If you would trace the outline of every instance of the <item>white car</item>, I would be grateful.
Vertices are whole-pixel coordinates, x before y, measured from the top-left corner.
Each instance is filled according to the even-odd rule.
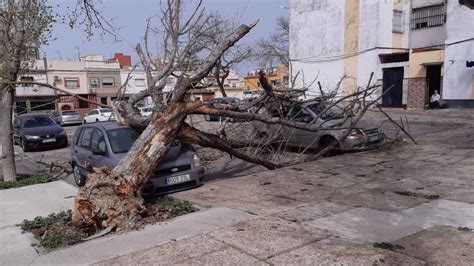
[[[98,122],[111,121],[115,121],[115,118],[111,109],[105,108],[100,108],[98,109],[94,109],[88,112],[84,118],[83,119],[83,124],[90,123]]]
[[[154,107],[152,106],[147,106],[145,107],[139,107],[138,110],[141,116],[148,117],[152,115],[154,110]]]

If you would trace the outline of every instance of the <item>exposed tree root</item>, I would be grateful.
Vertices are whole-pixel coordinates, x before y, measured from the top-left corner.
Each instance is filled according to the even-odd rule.
[[[141,216],[145,211],[145,207],[143,199],[139,193],[137,194],[128,181],[120,174],[107,167],[95,169],[95,172],[88,175],[88,179],[85,186],[80,189],[75,199],[75,210],[72,216],[72,221],[78,225],[86,225],[97,231],[115,226],[117,231],[127,230],[133,228]]]

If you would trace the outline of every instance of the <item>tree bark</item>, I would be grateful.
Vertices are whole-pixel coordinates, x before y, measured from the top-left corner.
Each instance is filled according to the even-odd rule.
[[[4,85],[1,91],[1,100],[2,104],[1,119],[0,126],[2,130],[1,133],[3,139],[2,144],[2,168],[3,178],[6,182],[10,181],[14,181],[16,178],[16,170],[14,154],[13,132],[12,119],[12,110],[14,95],[14,90],[7,88],[9,86]]]

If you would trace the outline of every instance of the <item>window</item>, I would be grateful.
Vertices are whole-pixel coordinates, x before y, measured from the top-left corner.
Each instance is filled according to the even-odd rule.
[[[101,97],[100,99],[102,104],[107,105],[108,104],[107,99],[107,97]]]
[[[446,21],[446,8],[444,4],[439,5],[414,9],[412,10],[411,29],[417,29],[429,27],[439,26],[443,25]]]
[[[81,147],[89,149],[90,147],[91,137],[92,139],[93,128],[84,128],[81,135],[81,139],[79,144]]]
[[[88,115],[96,115],[100,113],[96,110],[93,110],[89,112]]]
[[[146,86],[145,81],[145,79],[135,79],[135,85],[138,87],[142,87]]]
[[[399,10],[393,10],[393,23],[392,32],[399,33],[403,33],[403,11]]]
[[[19,79],[23,82],[33,82],[34,80],[34,78],[30,76],[23,76]],[[25,83],[20,86],[25,87],[29,87],[33,86],[33,84]]]
[[[114,78],[112,77],[106,77],[102,78],[102,86],[114,86],[115,82],[114,83]]]
[[[79,79],[75,78],[65,78],[64,80],[65,88],[70,89],[78,89],[80,87],[79,84]]]
[[[98,88],[99,86],[99,78],[95,77],[91,77],[89,80],[89,84],[90,88]]]
[[[96,129],[95,129],[92,136],[91,143],[92,150],[95,151],[103,152],[105,153],[107,149],[106,150],[106,145],[105,140],[103,134],[100,130]]]
[[[140,135],[139,133],[130,128],[120,128],[118,129],[108,130],[107,133],[110,144],[113,152],[116,153],[125,153],[129,151],[133,144]]]

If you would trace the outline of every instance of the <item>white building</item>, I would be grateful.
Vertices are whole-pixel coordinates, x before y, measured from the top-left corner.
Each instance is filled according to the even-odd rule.
[[[343,76],[347,77],[342,84],[342,93],[348,95],[355,86],[366,87],[371,72],[375,72],[375,81],[382,86],[380,93],[393,86],[383,97],[380,103],[385,106],[396,107],[423,108],[434,90],[438,90],[449,105],[466,105],[466,101],[474,104],[474,95],[472,91],[472,69],[465,69],[466,60],[473,60],[472,55],[474,48],[473,42],[468,40],[474,37],[474,12],[454,0],[295,0],[290,0],[290,52],[292,77],[299,73],[305,78],[304,83],[309,84],[316,78],[328,90],[333,90]],[[309,94],[318,94],[319,90],[314,82]],[[300,78],[300,85],[304,85]]]

